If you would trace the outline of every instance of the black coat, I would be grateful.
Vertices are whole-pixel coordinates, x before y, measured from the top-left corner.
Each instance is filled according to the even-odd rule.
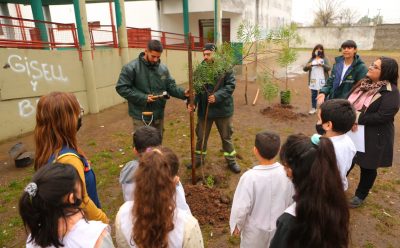
[[[395,131],[394,126],[394,117],[399,109],[400,102],[398,89],[394,84],[389,84],[382,87],[374,96],[368,108],[362,113],[358,113],[358,124],[365,125],[365,153],[357,152],[357,153],[353,161],[361,167],[367,169],[376,169],[379,167],[388,167],[392,166],[393,157],[394,135]]]

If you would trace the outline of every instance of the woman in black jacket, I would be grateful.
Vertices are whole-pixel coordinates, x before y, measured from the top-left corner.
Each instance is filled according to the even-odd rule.
[[[377,175],[377,168],[382,167],[391,167],[393,159],[394,131],[394,118],[399,109],[399,92],[397,87],[398,73],[398,63],[394,59],[386,57],[381,57],[370,65],[366,77],[357,83],[350,93],[348,99],[353,105],[357,112],[357,116],[356,123],[365,126],[365,152],[358,152],[352,162],[359,165],[361,170],[360,181],[356,190],[355,195],[350,201],[350,207],[356,208],[360,206],[364,201],[373,185]],[[356,125],[353,129],[358,127]]]

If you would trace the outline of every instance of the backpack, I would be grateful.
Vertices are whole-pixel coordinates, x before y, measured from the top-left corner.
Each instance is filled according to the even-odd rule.
[[[62,158],[63,157],[70,155],[74,156],[80,159],[84,166],[84,173],[86,185],[86,190],[89,197],[94,203],[97,207],[97,208],[101,208],[101,205],[98,197],[96,183],[96,177],[94,172],[91,168],[90,164],[86,158],[78,153],[77,151],[71,148],[63,146],[63,147],[60,151],[57,158],[56,159],[54,154],[50,157],[48,161],[49,163],[53,163]]]

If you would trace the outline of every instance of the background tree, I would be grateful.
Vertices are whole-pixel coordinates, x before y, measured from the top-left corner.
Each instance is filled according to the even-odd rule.
[[[314,13],[315,16],[314,21],[314,25],[326,26],[334,24],[334,22],[338,19],[339,15],[340,11],[341,13],[342,0],[318,0],[318,2],[316,5],[316,10]]]
[[[377,15],[374,17],[372,17],[372,18],[366,15],[365,15],[358,20],[357,24],[364,25],[370,25],[372,23],[373,25],[382,24],[383,20],[383,17],[381,15]]]
[[[351,25],[356,23],[356,21],[358,18],[358,11],[354,9],[350,8],[343,8],[338,15],[338,24],[340,24],[342,26],[351,26]]]

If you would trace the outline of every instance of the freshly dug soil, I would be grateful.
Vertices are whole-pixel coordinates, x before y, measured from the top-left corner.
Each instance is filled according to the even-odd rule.
[[[293,120],[297,120],[302,117],[306,117],[307,115],[303,113],[297,113],[293,111],[294,107],[290,105],[274,104],[276,105],[269,106],[259,111],[263,114],[267,116],[276,120],[286,120],[288,119]]]
[[[218,189],[214,188],[210,188],[203,185],[188,185],[190,184],[184,186],[186,195],[186,200],[189,206],[194,217],[196,217],[200,224],[201,225],[209,224],[216,227],[225,225],[229,221],[230,207],[230,199],[223,195]]]

